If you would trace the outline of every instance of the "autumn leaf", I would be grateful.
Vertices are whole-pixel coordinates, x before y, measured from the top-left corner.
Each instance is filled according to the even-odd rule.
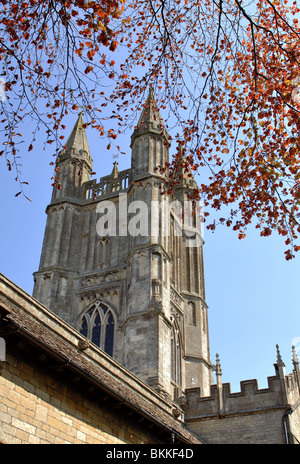
[[[155,125],[163,117],[170,133],[165,148],[169,149],[172,137],[170,165],[157,167],[164,180],[165,193],[172,195],[179,181],[192,181],[194,175],[200,174],[199,186],[189,194],[204,201],[205,207],[220,210],[225,206],[233,209],[220,222],[235,230],[239,239],[244,238],[249,224],[254,223],[259,235],[267,237],[276,231],[287,243],[286,259],[292,259],[299,248],[300,218],[299,191],[300,169],[300,72],[299,59],[300,47],[299,8],[296,3],[264,0],[253,2],[198,0],[171,2],[140,0],[103,0],[99,2],[55,2],[55,8],[40,0],[29,0],[25,3],[13,1],[1,3],[0,12],[1,35],[0,46],[1,76],[0,97],[5,93],[6,103],[0,99],[3,148],[1,152],[6,159],[8,170],[20,177],[22,129],[32,117],[35,122],[32,137],[44,134],[45,143],[53,148],[51,155],[59,153],[63,144],[60,130],[64,130],[63,118],[84,108],[89,123],[104,140],[113,140],[136,125],[142,110],[148,111],[144,105],[150,88],[155,96]],[[188,174],[178,173],[181,153],[185,157]],[[214,231],[217,224],[207,224]],[[33,141],[27,150],[35,149]]]

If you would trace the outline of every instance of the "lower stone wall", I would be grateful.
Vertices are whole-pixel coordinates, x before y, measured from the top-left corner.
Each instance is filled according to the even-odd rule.
[[[210,444],[285,444],[285,438],[283,420],[284,410],[278,409],[265,411],[255,413],[234,415],[223,418],[215,418],[191,421],[187,423],[188,429],[202,438],[205,443]]]
[[[232,393],[230,383],[219,383],[211,386],[210,396],[206,397],[202,396],[199,388],[190,389],[186,390],[186,395],[178,400],[185,413],[185,422],[189,430],[201,438],[205,442],[211,444],[273,444],[298,443],[300,436],[300,404],[298,384],[295,372],[288,376],[288,382],[283,370],[275,366],[275,376],[268,377],[268,388],[259,389],[256,378],[240,382],[241,391]]]
[[[63,381],[59,372],[46,365],[44,369],[30,360],[30,355],[25,353],[22,357],[8,354],[6,362],[0,362],[0,443],[9,444],[69,444],[135,444],[142,443],[153,444],[157,443],[154,437],[144,431],[135,424],[130,422],[130,418],[123,416],[99,398],[93,397],[90,391],[74,388],[74,382]],[[53,375],[48,374],[52,369]]]
[[[298,403],[298,404],[288,416],[289,424],[289,431],[290,439],[291,443],[296,444],[300,444],[300,403]]]

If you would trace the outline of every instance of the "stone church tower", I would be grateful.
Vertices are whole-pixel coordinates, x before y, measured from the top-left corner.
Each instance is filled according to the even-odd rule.
[[[158,168],[169,161],[168,136],[151,90],[131,140],[131,168],[119,172],[116,162],[110,175],[101,178],[99,183],[91,179],[92,161],[81,113],[66,144],[66,150],[59,155],[57,166],[60,188],[54,187],[51,201],[46,210],[47,220],[39,269],[34,275],[35,281],[33,296],[79,331],[138,377],[162,394],[172,398],[180,396],[185,389],[198,387],[203,395],[208,395],[213,381],[213,366],[210,359],[207,311],[205,300],[202,240],[197,221],[183,221],[183,213],[189,205],[188,192],[195,184],[194,178],[182,175],[173,196],[160,195],[164,180]]]

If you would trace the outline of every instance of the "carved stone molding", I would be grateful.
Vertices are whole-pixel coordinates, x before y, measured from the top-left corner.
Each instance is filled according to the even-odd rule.
[[[173,321],[175,320],[180,321],[182,319],[183,315],[183,313],[177,310],[179,309],[175,308],[177,307],[171,306],[170,316],[170,320]]]
[[[171,286],[170,287],[170,297],[173,303],[174,303],[181,309],[182,309],[183,303],[183,299],[177,291]]]
[[[68,277],[68,274],[64,273],[59,273],[59,277],[62,278],[68,279],[69,275]]]
[[[48,212],[49,210],[49,213],[60,211],[64,210],[65,208],[65,206],[63,205],[52,205],[54,206],[50,206]]]
[[[119,287],[115,287],[104,288],[100,290],[92,291],[85,292],[79,295],[79,300],[82,301],[86,301],[91,302],[97,299],[106,298],[104,299],[111,298],[114,296],[118,296],[119,294]]]
[[[80,283],[80,287],[87,287],[96,286],[100,284],[117,281],[121,279],[122,277],[122,272],[119,270],[115,270],[113,271],[109,271],[99,274],[88,276],[81,278]]]
[[[159,301],[152,302],[149,306],[148,313],[152,312],[156,314],[160,314],[164,316],[165,316],[165,310],[164,312],[162,301],[159,300]]]

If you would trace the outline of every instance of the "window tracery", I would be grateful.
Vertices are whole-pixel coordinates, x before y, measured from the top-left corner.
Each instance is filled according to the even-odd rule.
[[[90,340],[96,345],[98,346],[111,356],[113,356],[114,333],[115,319],[112,310],[110,309],[100,301],[96,301],[84,314],[81,319],[79,326],[80,333]]]
[[[171,332],[171,379],[173,383],[177,386],[181,386],[182,382],[181,365],[181,342],[179,329],[175,321]]]

